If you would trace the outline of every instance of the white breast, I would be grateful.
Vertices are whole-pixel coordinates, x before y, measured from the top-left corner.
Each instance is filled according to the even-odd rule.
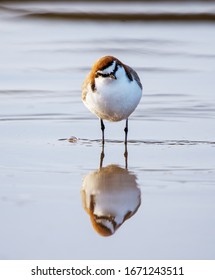
[[[95,79],[95,86],[96,90],[92,91],[91,87],[89,84],[85,104],[89,110],[95,114],[100,118],[105,119],[111,121],[119,121],[127,118],[134,111],[138,104],[141,98],[142,94],[142,90],[139,86],[135,80],[131,81],[128,78],[123,67],[119,67],[116,73],[116,80],[108,78],[99,77]]]

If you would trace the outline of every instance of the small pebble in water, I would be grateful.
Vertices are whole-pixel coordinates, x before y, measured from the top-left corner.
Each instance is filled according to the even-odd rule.
[[[71,138],[65,139],[69,142],[72,143],[76,143],[78,140],[78,138],[74,136],[69,137]]]

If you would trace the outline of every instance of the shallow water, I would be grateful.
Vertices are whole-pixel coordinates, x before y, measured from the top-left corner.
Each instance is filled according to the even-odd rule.
[[[21,15],[14,4],[1,5],[0,28],[0,151],[0,218],[2,222],[0,234],[0,259],[215,259],[215,227],[215,132],[215,30],[213,22],[179,22],[111,21],[83,21],[29,17],[29,4],[24,3],[17,7],[28,11]],[[124,123],[106,123],[105,135],[107,139],[104,152],[103,169],[99,169],[101,152],[101,133],[98,119],[85,108],[80,99],[82,82],[96,58],[107,54],[112,54],[136,69],[143,83],[144,93],[140,104],[129,120],[127,171],[125,168],[124,145]],[[116,217],[117,229],[111,236],[104,237],[93,219],[91,201],[97,211],[107,213],[109,223],[112,218],[111,213]],[[211,7],[192,5],[189,11],[210,11]],[[72,11],[71,4],[62,3],[61,10]],[[46,9],[52,14],[54,7],[46,3]],[[35,12],[35,2],[30,8],[31,13]],[[143,4],[137,2],[133,9]],[[161,6],[170,10],[173,6]],[[151,9],[156,12],[158,5]],[[122,3],[120,7],[128,7]]]

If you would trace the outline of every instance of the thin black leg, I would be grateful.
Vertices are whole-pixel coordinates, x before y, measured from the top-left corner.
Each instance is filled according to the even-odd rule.
[[[104,144],[102,144],[102,150],[100,156],[100,170],[102,168],[103,164],[103,160],[105,156],[104,151]]]
[[[126,119],[126,125],[124,130],[125,132],[125,143],[127,146],[127,142],[128,128],[128,119]]]
[[[125,132],[125,143],[124,141],[125,146],[125,150],[124,154],[125,160],[125,167],[127,170],[128,164],[128,157],[127,142],[128,128],[128,119],[126,119],[126,125],[124,130]]]
[[[102,119],[100,119],[101,126],[102,134],[102,145],[104,145],[104,134],[105,126]]]
[[[104,142],[105,144],[104,138],[104,134],[105,126],[102,119],[100,117],[100,121],[102,133],[102,149],[100,157],[100,168],[102,168],[104,156],[105,156],[104,151]]]
[[[125,149],[124,153],[125,161],[125,167],[127,170],[128,166],[128,156],[127,143],[125,143]]]

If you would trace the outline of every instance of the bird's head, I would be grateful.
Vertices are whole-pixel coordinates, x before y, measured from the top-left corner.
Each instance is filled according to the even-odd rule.
[[[104,79],[108,79],[117,80],[118,77],[117,76],[119,68],[123,66],[122,65],[119,60],[112,56],[106,56],[101,58],[94,64],[93,68],[95,76],[95,79],[104,78]]]

